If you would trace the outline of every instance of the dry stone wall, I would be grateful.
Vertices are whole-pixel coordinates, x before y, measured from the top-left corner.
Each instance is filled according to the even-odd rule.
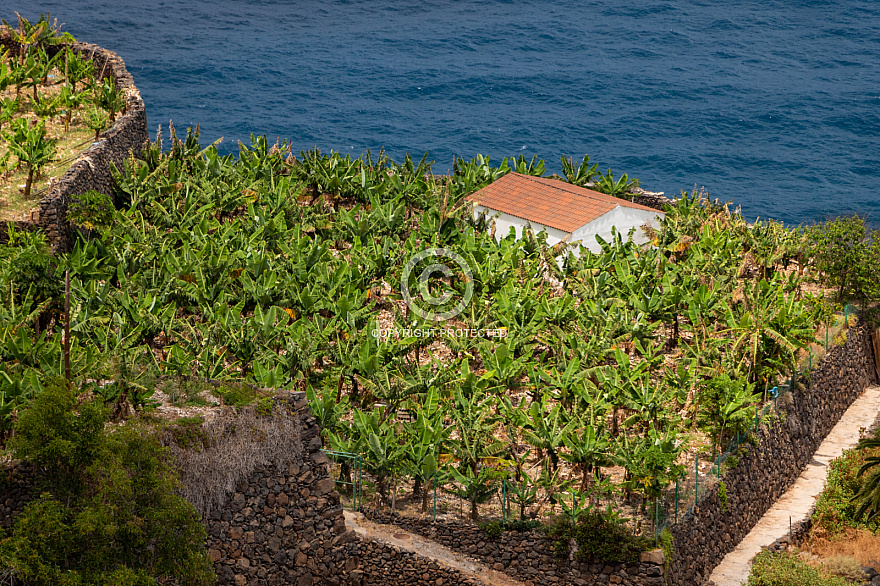
[[[5,532],[12,527],[14,517],[23,510],[24,506],[36,496],[34,471],[28,463],[16,461],[0,466],[0,526]]]
[[[47,52],[53,55],[69,46],[80,54],[92,59],[99,79],[112,78],[125,97],[126,105],[124,113],[116,117],[114,124],[99,136],[99,140],[91,144],[72,164],[68,171],[50,188],[26,221],[16,222],[0,222],[0,243],[6,240],[7,224],[15,224],[16,228],[25,230],[42,229],[54,253],[66,252],[72,244],[72,231],[66,215],[71,198],[91,189],[112,197],[114,183],[111,173],[111,162],[121,169],[124,161],[133,153],[137,156],[148,137],[145,105],[123,61],[116,53],[92,44],[78,42],[71,45],[53,45],[48,47]],[[0,33],[0,47],[18,51],[18,44]]]
[[[391,524],[431,539],[455,551],[469,555],[498,571],[502,571],[518,580],[531,584],[573,584],[579,586],[618,584],[633,586],[660,586],[664,584],[662,552],[647,552],[640,563],[624,564],[608,564],[596,561],[582,561],[573,553],[561,559],[555,556],[552,543],[541,531],[505,531],[496,539],[489,539],[483,530],[475,525],[459,522],[434,522],[430,520],[403,516],[396,513],[380,512],[365,512],[366,516],[376,523]]]
[[[810,460],[821,442],[851,404],[876,377],[868,327],[861,325],[848,330],[846,343],[831,350],[813,370],[805,390],[798,390],[780,398],[779,409],[781,416],[773,425],[761,427],[755,434],[756,445],[747,447],[747,453],[740,456],[738,465],[723,476],[727,494],[726,508],[722,505],[715,487],[704,493],[691,516],[672,529],[675,553],[671,567],[669,585],[694,586],[706,583],[713,569],[749,532],[777,498],[790,488]]]
[[[363,538],[347,530],[339,495],[335,491],[317,424],[311,415],[304,393],[291,393],[290,400],[293,409],[299,414],[304,454],[281,471],[271,465],[255,469],[222,508],[211,513],[206,521],[208,553],[214,563],[222,585],[285,585],[308,586],[317,584],[358,585],[472,585],[483,584],[424,557],[382,542]]]

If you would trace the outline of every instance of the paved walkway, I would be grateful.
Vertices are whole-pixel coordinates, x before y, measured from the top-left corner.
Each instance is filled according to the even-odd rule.
[[[527,586],[522,582],[518,581],[504,573],[496,571],[483,564],[450,549],[434,541],[409,532],[393,525],[376,524],[368,520],[360,513],[345,511],[344,513],[347,527],[359,535],[378,540],[421,555],[427,558],[435,560],[440,564],[458,571],[468,577],[482,582],[488,585],[505,586]]]
[[[829,461],[841,455],[843,450],[853,447],[858,441],[860,427],[868,428],[874,423],[880,411],[880,387],[869,387],[848,409],[818,448],[812,460],[793,486],[779,498],[751,531],[732,552],[728,554],[714,570],[710,578],[718,586],[740,586],[746,582],[753,558],[760,552],[762,547],[771,545],[775,540],[788,534],[790,525],[806,518],[810,515],[816,499],[824,486]]]

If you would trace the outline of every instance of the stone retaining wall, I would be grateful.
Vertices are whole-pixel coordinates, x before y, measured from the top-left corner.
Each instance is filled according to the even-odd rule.
[[[5,465],[0,464],[0,527],[5,531],[11,528],[15,516],[22,511],[25,505],[36,496],[35,491],[35,477],[31,466],[26,463],[16,461]]]
[[[402,516],[396,513],[380,512],[365,512],[366,517],[377,523],[391,524],[435,541],[455,551],[469,555],[498,571],[502,571],[519,580],[532,584],[573,584],[579,586],[614,584],[637,586],[660,586],[664,584],[662,551],[645,553],[641,563],[625,564],[610,564],[594,561],[580,561],[573,552],[561,560],[555,556],[552,542],[540,531],[505,531],[496,539],[489,539],[483,530],[477,526],[461,522],[434,522],[430,520]]]
[[[867,326],[859,325],[848,330],[846,345],[833,348],[813,370],[804,391],[797,390],[779,399],[780,420],[769,427],[762,427],[756,432],[757,446],[746,446],[747,453],[740,456],[738,465],[723,476],[728,496],[726,513],[717,495],[717,487],[710,489],[701,497],[692,516],[672,528],[675,552],[671,567],[669,585],[694,586],[706,583],[713,569],[749,532],[777,498],[790,488],[812,457],[821,442],[852,403],[875,378],[872,350]]]
[[[110,169],[111,161],[122,170],[123,161],[133,153],[138,155],[144,142],[148,139],[146,113],[144,103],[123,61],[116,53],[92,44],[78,42],[71,45],[52,45],[47,48],[48,54],[53,55],[69,46],[74,50],[92,59],[99,79],[109,78],[114,79],[117,87],[124,93],[126,101],[125,113],[117,116],[114,124],[100,135],[98,140],[81,153],[68,170],[47,192],[27,221],[15,222],[0,221],[0,242],[6,241],[7,223],[13,223],[20,230],[42,229],[54,253],[60,253],[69,250],[72,244],[72,231],[66,216],[70,198],[92,189],[112,197],[114,184]],[[0,32],[0,47],[18,51],[18,44]]]
[[[280,471],[270,466],[255,469],[222,509],[212,512],[206,522],[208,551],[223,585],[272,585],[291,584],[309,586],[314,584],[379,585],[399,584],[470,585],[481,584],[429,559],[382,542],[363,538],[346,529],[343,510],[331,476],[317,425],[309,410],[304,393],[292,393],[290,400],[295,411],[299,413],[304,456]]]

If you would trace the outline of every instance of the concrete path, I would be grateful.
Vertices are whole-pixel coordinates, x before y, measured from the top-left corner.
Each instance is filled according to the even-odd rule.
[[[377,524],[367,520],[361,513],[345,511],[346,527],[359,535],[387,543],[434,560],[440,564],[458,571],[470,578],[478,580],[488,585],[509,586],[526,586],[526,584],[518,581],[504,573],[496,571],[481,563],[454,551],[434,541],[409,532],[393,525]]]
[[[808,517],[819,494],[823,489],[829,461],[841,455],[843,451],[856,445],[859,438],[859,428],[870,428],[880,412],[880,387],[869,387],[847,410],[819,447],[806,469],[787,492],[779,498],[751,531],[732,552],[728,554],[714,570],[710,578],[718,586],[740,586],[746,582],[753,558],[760,552],[762,547],[771,545],[775,540],[788,534],[790,523],[795,523]]]

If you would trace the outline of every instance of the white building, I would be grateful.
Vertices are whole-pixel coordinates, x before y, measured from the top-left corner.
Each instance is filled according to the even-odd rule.
[[[510,173],[471,195],[467,200],[474,204],[474,217],[484,212],[494,220],[496,238],[507,236],[511,227],[515,229],[517,238],[521,238],[523,229],[528,225],[536,233],[547,232],[547,244],[554,245],[565,239],[570,243],[580,243],[592,252],[599,252],[601,248],[596,239],[597,235],[607,242],[611,240],[613,227],[625,237],[632,228],[637,229],[632,238],[637,245],[649,241],[641,228],[647,223],[657,228],[664,213],[655,209],[557,180]]]

